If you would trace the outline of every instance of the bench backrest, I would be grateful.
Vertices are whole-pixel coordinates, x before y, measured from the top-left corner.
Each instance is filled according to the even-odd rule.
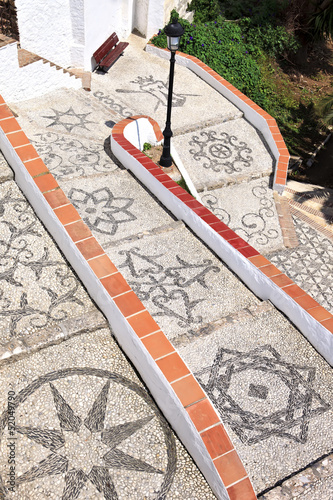
[[[119,41],[118,37],[115,32],[94,52],[93,56],[96,62],[99,63],[118,42]]]

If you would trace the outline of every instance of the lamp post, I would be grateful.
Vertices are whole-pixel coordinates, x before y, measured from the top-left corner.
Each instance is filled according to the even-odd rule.
[[[173,84],[174,76],[175,52],[179,49],[180,39],[184,32],[184,29],[176,19],[173,19],[171,23],[165,27],[164,31],[167,36],[167,44],[168,48],[171,52],[170,65],[169,84],[168,95],[167,112],[166,125],[163,133],[164,139],[164,143],[162,155],[160,159],[160,165],[163,167],[170,167],[172,164],[172,160],[170,152],[170,141],[172,136],[171,125],[171,112],[172,102]]]

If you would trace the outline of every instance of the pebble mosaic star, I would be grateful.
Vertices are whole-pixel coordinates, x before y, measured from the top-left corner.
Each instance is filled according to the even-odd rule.
[[[85,118],[92,113],[91,112],[85,113],[76,113],[71,106],[67,111],[61,111],[51,108],[55,115],[53,116],[43,116],[43,117],[54,121],[46,126],[48,127],[59,126],[63,126],[67,132],[71,132],[75,127],[79,127],[88,130],[87,124],[92,123],[96,123]]]
[[[58,422],[48,428],[16,425],[17,436],[25,436],[27,440],[25,446],[32,442],[49,451],[48,455],[16,478],[16,494],[20,494],[20,486],[43,479],[51,484],[48,478],[52,476],[64,476],[63,489],[60,498],[69,500],[79,498],[82,491],[89,482],[105,499],[114,500],[118,498],[116,483],[113,478],[114,471],[120,470],[146,474],[155,476],[155,486],[156,498],[164,498],[172,483],[175,470],[176,456],[174,439],[168,428],[164,424],[161,416],[154,411],[148,396],[139,386],[119,375],[92,368],[74,368],[48,374],[32,383],[18,395],[16,407],[23,403],[26,399],[42,386],[48,387],[53,400]],[[56,386],[59,379],[68,376],[87,374],[107,379],[83,418],[74,411]],[[133,391],[148,404],[149,415],[133,420],[123,415],[122,420],[126,422],[116,425],[108,425],[105,418],[110,410],[108,403],[113,396],[112,382],[115,382],[125,389]],[[165,446],[159,447],[159,453],[166,456],[166,467],[154,466],[146,460],[133,456],[137,451],[136,445],[132,453],[121,449],[124,443],[136,439],[135,434],[153,423],[162,425]],[[0,420],[0,428],[4,429],[7,417],[6,412]],[[6,490],[4,498],[14,498]],[[140,449],[140,455],[144,456],[144,450]],[[141,485],[144,489],[147,478]],[[147,439],[147,450],[149,447],[149,439]],[[22,442],[17,445],[23,447]]]
[[[309,436],[309,426],[311,419],[326,412],[330,407],[314,389],[316,368],[291,364],[283,360],[280,354],[270,345],[266,345],[248,352],[244,352],[222,348],[218,350],[212,365],[197,372],[198,379],[225,421],[245,444],[252,445],[274,436],[305,444]]]

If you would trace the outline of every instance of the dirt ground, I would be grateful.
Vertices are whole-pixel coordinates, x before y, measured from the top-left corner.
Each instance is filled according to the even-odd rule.
[[[321,99],[326,96],[333,93],[333,41],[327,41],[316,45],[312,50],[310,49],[302,65],[289,66],[288,75],[290,79],[295,83],[295,98],[301,101],[306,96],[312,99],[316,107],[319,107]],[[324,148],[321,150],[310,167],[306,165],[307,157],[303,162],[301,166],[291,175],[293,179],[329,188],[333,188],[333,138],[331,138]],[[333,127],[324,127],[321,123],[317,123],[321,133],[322,142],[330,132],[333,132]],[[309,152],[312,154],[318,145],[318,139],[316,138]]]

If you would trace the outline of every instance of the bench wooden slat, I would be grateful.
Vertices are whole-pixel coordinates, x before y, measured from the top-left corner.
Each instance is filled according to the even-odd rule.
[[[115,34],[117,33],[113,33],[94,53],[93,56],[98,64],[99,64],[112,48],[116,45],[119,40],[117,35]]]
[[[124,50],[129,44],[128,42],[119,42],[118,36],[114,33],[102,44],[103,45],[94,52],[93,56],[97,64],[97,69],[99,68],[105,71],[109,68],[114,61],[119,57]]]
[[[112,49],[110,53],[100,62],[99,67],[103,69],[107,68],[118,58],[128,45],[128,42],[121,42],[113,49]]]

